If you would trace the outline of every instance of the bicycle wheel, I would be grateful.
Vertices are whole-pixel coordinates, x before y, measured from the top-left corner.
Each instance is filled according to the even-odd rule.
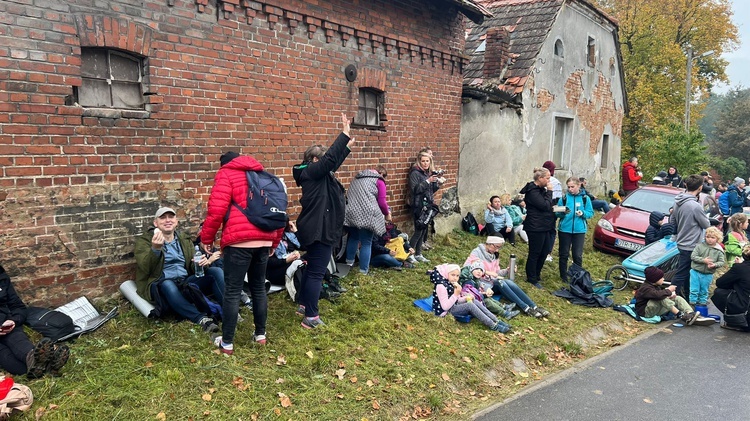
[[[613,265],[606,273],[605,279],[611,281],[613,284],[613,288],[617,290],[624,290],[628,284],[629,278],[629,274],[627,270],[624,266],[620,265]]]

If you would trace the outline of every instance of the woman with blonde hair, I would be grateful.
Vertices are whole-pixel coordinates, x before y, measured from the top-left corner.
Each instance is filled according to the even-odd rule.
[[[411,248],[415,249],[415,258],[418,262],[429,263],[429,260],[422,255],[422,246],[428,226],[424,226],[418,222],[423,211],[429,209],[434,206],[433,195],[438,190],[445,179],[432,172],[432,158],[428,152],[420,152],[417,157],[416,163],[410,170],[408,179],[408,183],[412,199],[411,205],[414,221],[415,230],[410,242]]]
[[[546,257],[552,250],[555,230],[555,215],[553,211],[552,186],[548,186],[550,179],[550,171],[545,168],[534,168],[533,181],[527,183],[520,191],[524,196],[527,207],[527,216],[524,223],[524,229],[527,233],[529,240],[529,249],[525,269],[527,281],[537,288],[542,289],[541,280],[541,273]]]
[[[730,268],[734,263],[738,263],[742,261],[742,249],[748,242],[746,234],[746,230],[748,227],[748,217],[743,213],[734,213],[729,220],[729,230],[727,234],[727,239],[725,243],[726,262]]]

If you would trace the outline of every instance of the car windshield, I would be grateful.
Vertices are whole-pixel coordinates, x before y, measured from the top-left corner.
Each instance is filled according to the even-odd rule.
[[[634,192],[623,201],[621,206],[629,208],[636,209],[648,212],[658,211],[666,215],[670,214],[668,209],[674,205],[675,194],[672,194],[653,190],[639,189]]]

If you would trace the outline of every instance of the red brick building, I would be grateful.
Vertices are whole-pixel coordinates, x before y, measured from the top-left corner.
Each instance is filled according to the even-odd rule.
[[[135,5],[126,1],[9,1],[0,2],[0,235],[4,248],[1,262],[27,300],[59,303],[83,294],[96,296],[114,292],[119,282],[133,277],[133,238],[152,222],[154,212],[161,204],[176,207],[182,228],[194,232],[203,215],[220,153],[231,150],[253,155],[289,184],[294,213],[298,211],[299,190],[291,179],[291,169],[311,143],[331,143],[337,133],[341,111],[355,118],[356,147],[339,174],[345,185],[358,170],[384,163],[390,172],[389,200],[398,219],[408,220],[403,200],[406,171],[417,150],[429,144],[448,173],[457,175],[465,17],[479,22],[486,12],[469,0],[402,0],[398,1],[296,0],[146,0]]]

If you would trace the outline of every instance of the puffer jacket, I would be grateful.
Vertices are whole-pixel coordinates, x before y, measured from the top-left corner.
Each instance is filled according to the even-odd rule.
[[[341,240],[345,215],[345,190],[334,174],[338,169],[350,152],[348,144],[350,137],[341,133],[318,162],[304,162],[293,167],[293,176],[297,185],[301,187],[302,191],[301,203],[302,210],[297,220],[298,231],[297,236],[303,246],[308,246],[317,241],[327,245],[338,244]]]
[[[251,156],[239,156],[221,167],[215,177],[208,203],[208,212],[201,233],[201,243],[206,244],[212,244],[219,229],[223,225],[221,240],[221,248],[248,241],[270,241],[275,249],[283,234],[284,228],[272,231],[262,231],[250,222],[247,218],[234,204],[244,208],[247,202],[248,188],[246,171],[263,171],[263,166]]]
[[[622,167],[622,190],[627,191],[625,192],[635,190],[639,188],[638,182],[643,178],[637,173],[636,168],[630,161],[626,161]]]
[[[537,185],[533,182],[530,182],[519,191],[524,194],[527,212],[527,216],[524,222],[524,230],[527,232],[542,232],[553,231],[555,228],[556,217],[552,210],[554,202],[552,198],[552,192],[544,188]]]
[[[377,202],[378,194],[377,181],[383,179],[376,170],[369,169],[359,172],[351,183],[349,189],[346,194],[347,199],[344,225],[348,227],[353,227],[361,229],[365,229],[374,233],[378,236],[382,236],[385,232],[385,217]]]
[[[1,317],[0,324],[4,323],[7,320],[12,320],[15,324],[17,328],[21,328],[26,320],[27,314],[27,308],[15,291],[10,278],[1,265],[0,267],[0,319]]]

